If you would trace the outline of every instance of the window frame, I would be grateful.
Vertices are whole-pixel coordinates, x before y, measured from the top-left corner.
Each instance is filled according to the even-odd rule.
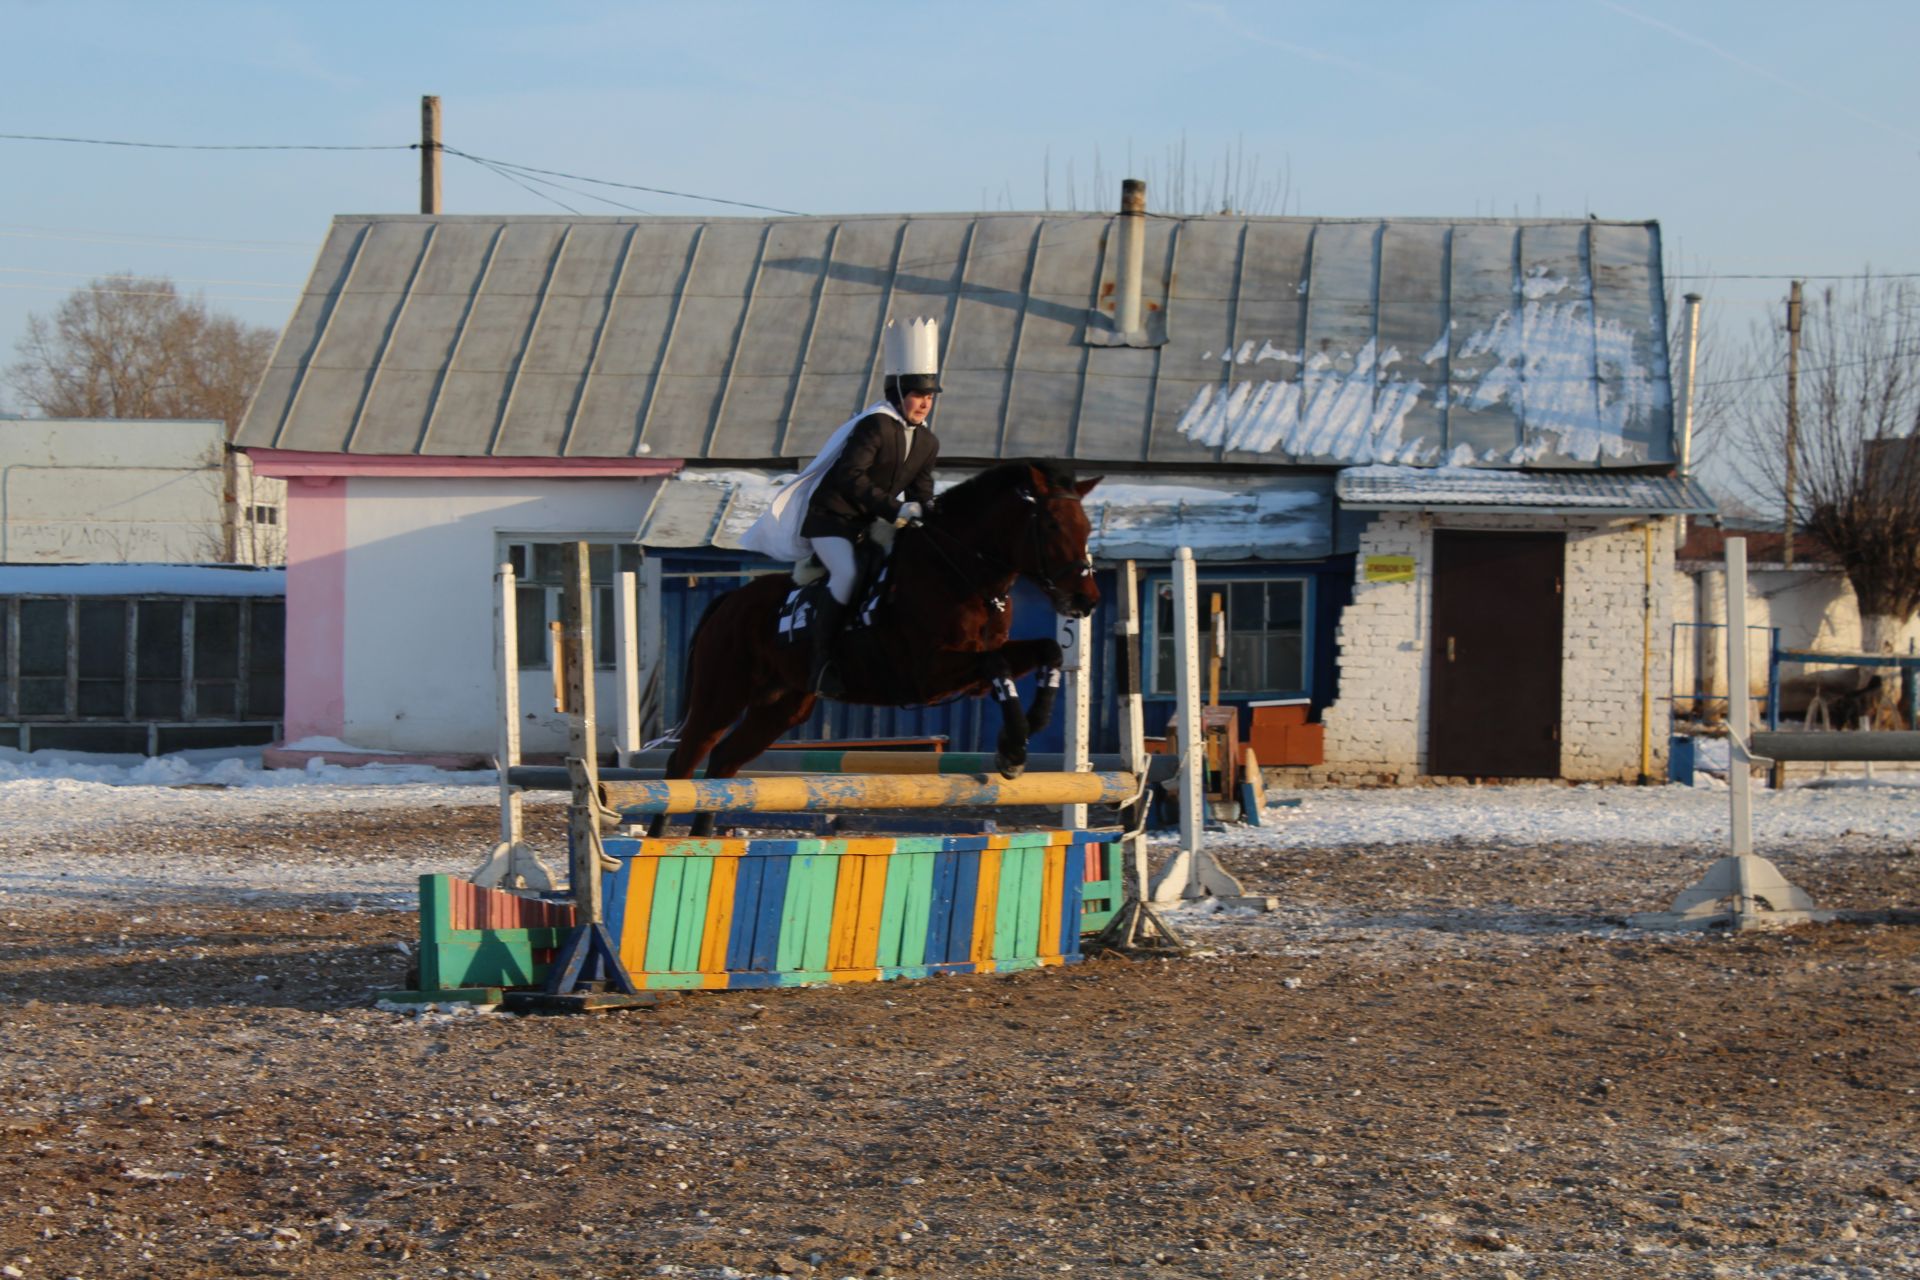
[[[573,542],[586,542],[590,548],[606,547],[611,550],[607,581],[593,581],[594,670],[611,671],[617,667],[613,610],[618,573],[631,571],[637,574],[646,554],[645,548],[630,539],[588,534],[569,536],[551,534],[499,533],[496,537],[496,564],[513,563],[515,574],[516,610],[521,628],[526,626],[521,593],[535,589],[543,592],[540,634],[549,638],[548,623],[561,619],[564,584],[531,577],[525,570],[536,563],[536,546],[562,547]],[[517,644],[520,671],[551,671],[551,639],[544,639],[535,652],[529,653],[527,644]]]
[[[1221,689],[1221,701],[1312,697],[1315,665],[1315,591],[1319,575],[1309,572],[1260,573],[1225,567],[1200,571],[1196,577],[1203,643],[1207,632],[1206,614],[1209,589],[1225,590],[1236,584],[1296,583],[1301,591],[1301,686],[1293,688]],[[1144,698],[1165,701],[1178,696],[1173,688],[1161,690],[1159,591],[1172,585],[1174,576],[1170,569],[1143,574],[1143,600]],[[1201,692],[1206,693],[1207,667],[1204,657],[1201,666]]]

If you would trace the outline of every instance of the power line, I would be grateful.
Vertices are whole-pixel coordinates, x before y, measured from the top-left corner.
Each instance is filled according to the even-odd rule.
[[[793,216],[806,216],[799,211],[743,201],[710,196],[637,184],[612,181],[482,157],[450,147],[442,146],[443,152],[479,162],[500,165],[525,174],[536,174],[671,197],[752,209],[764,212]]]
[[[1839,280],[1908,279],[1920,278],[1920,272],[1907,272],[1831,274],[1805,273],[1776,274],[1665,274],[1665,280]]]
[[[0,281],[0,290],[28,290],[71,294],[76,293],[90,293],[127,296],[180,298],[178,291],[153,290],[113,289],[84,286],[69,287],[47,284],[17,283]],[[260,296],[209,294],[205,296],[208,300],[254,302],[269,302],[283,305],[295,300],[286,296]]]
[[[199,248],[206,247],[228,249],[239,252],[295,252],[312,254],[312,243],[263,240],[233,240],[178,236],[155,238],[137,234],[79,229],[56,229],[17,224],[0,224],[0,237],[63,240],[92,243],[123,244],[135,247]]]
[[[146,149],[214,151],[372,151],[417,149],[419,144],[221,144],[165,143],[51,135],[0,133],[0,140],[33,141]]]
[[[81,272],[0,265],[0,272],[19,274],[52,275],[71,278],[102,279],[131,274],[134,279],[143,278],[137,273],[99,272]],[[217,279],[168,276],[168,281],[187,283],[253,287],[267,287],[297,290],[302,288],[302,284],[277,281]]]
[[[1808,374],[1833,371],[1839,369],[1879,364],[1906,356],[1920,356],[1920,344],[1912,347],[1897,348],[1883,355],[1855,360],[1838,362],[1828,365],[1803,368],[1800,372],[1803,377]],[[1701,388],[1775,380],[1783,376],[1780,371],[1776,370],[1769,373],[1704,381],[1698,384]]]

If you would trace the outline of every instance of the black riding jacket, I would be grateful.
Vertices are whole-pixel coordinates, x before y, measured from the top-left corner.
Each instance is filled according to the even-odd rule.
[[[874,519],[896,519],[902,501],[894,496],[904,492],[906,500],[926,506],[933,500],[933,473],[940,446],[930,425],[914,428],[910,448],[906,442],[906,428],[896,417],[878,411],[859,420],[843,448],[816,488],[800,531],[803,537],[838,536],[858,541]]]

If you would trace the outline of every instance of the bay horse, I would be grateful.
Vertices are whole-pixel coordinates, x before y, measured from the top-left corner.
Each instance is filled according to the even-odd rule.
[[[1003,714],[994,763],[1004,777],[1016,777],[1025,767],[1028,740],[1051,719],[1063,651],[1053,637],[1009,641],[1014,579],[1023,577],[1043,591],[1060,616],[1089,617],[1100,599],[1087,546],[1091,528],[1081,500],[1100,480],[1076,481],[1070,468],[1057,461],[1027,460],[994,466],[942,493],[922,523],[899,530],[886,563],[883,600],[870,619],[862,617],[872,583],[857,594],[833,649],[833,667],[843,686],[836,700],[871,705],[910,706],[991,692]],[[704,758],[709,778],[730,778],[811,713],[817,695],[808,689],[808,647],[779,639],[778,616],[795,583],[790,575],[768,574],[720,597],[703,615],[689,643],[683,717],[665,777],[689,779]],[[1031,710],[1022,710],[1013,681],[1036,668],[1042,671]],[[691,834],[710,835],[715,815],[696,814]],[[660,834],[665,820],[655,818],[653,835]]]

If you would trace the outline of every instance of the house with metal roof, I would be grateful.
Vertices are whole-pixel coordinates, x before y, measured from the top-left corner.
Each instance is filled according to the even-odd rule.
[[[1403,781],[1423,776],[1629,778],[1643,769],[1642,694],[1662,684],[1675,521],[1713,511],[1710,497],[1682,475],[1657,224],[1596,221],[1152,217],[1136,202],[1121,212],[750,218],[339,216],[237,438],[261,473],[288,479],[288,735],[399,751],[486,750],[494,743],[490,583],[495,564],[517,566],[523,653],[534,667],[558,595],[557,545],[580,538],[602,545],[601,580],[648,557],[660,566],[669,723],[685,634],[713,594],[774,565],[739,549],[738,536],[838,425],[879,395],[882,327],[892,316],[940,320],[943,393],[933,420],[948,481],[1005,458],[1051,456],[1106,479],[1088,498],[1097,561],[1143,566],[1149,695],[1172,701],[1168,561],[1190,546],[1228,621],[1221,701],[1305,705],[1324,758],[1287,761],[1327,780]],[[925,709],[822,708],[807,731],[832,737],[940,733],[965,746],[982,732],[976,706]],[[564,741],[559,719],[535,714],[524,728],[530,750]],[[1039,595],[1019,601],[1021,631],[1052,629]],[[1110,664],[1095,652],[1095,688],[1111,688]]]

